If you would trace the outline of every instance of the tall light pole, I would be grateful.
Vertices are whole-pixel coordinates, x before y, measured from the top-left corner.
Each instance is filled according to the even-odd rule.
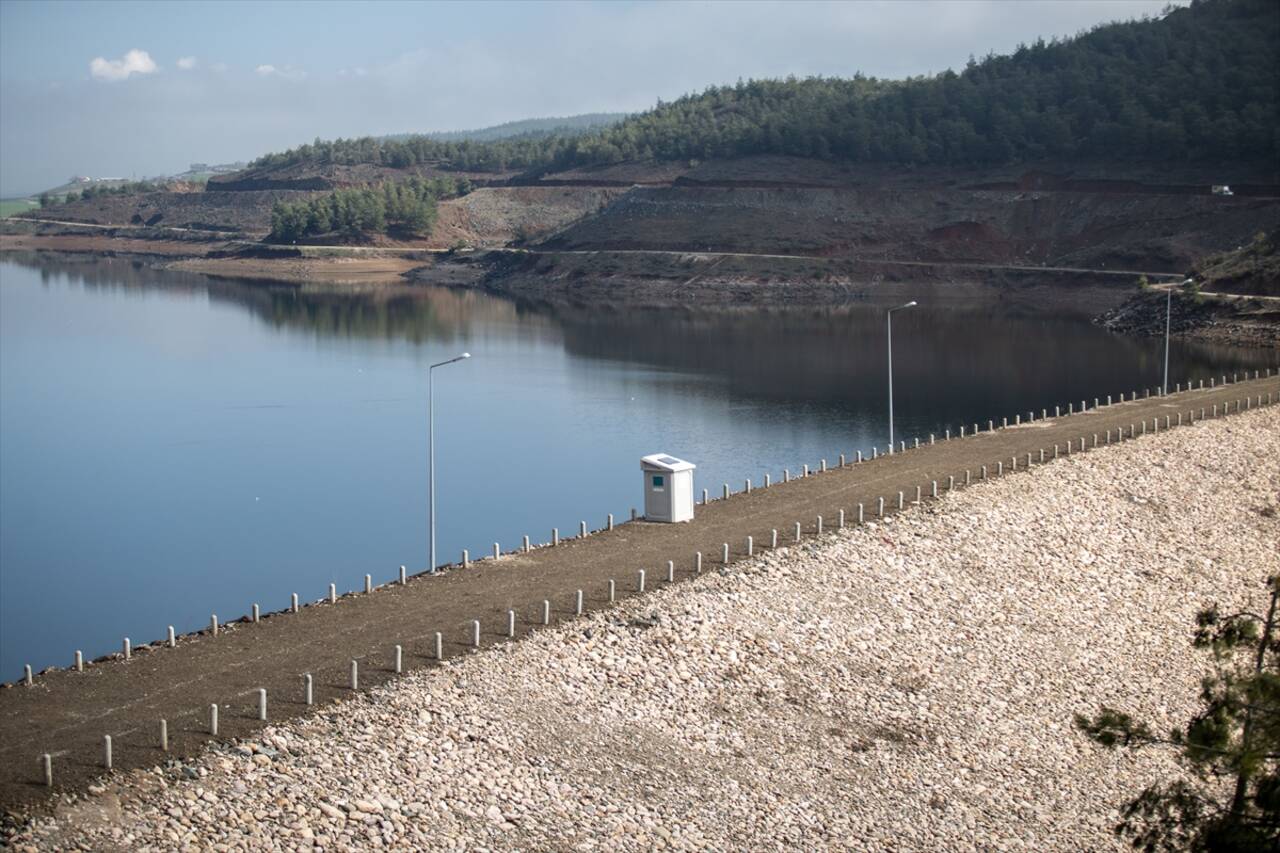
[[[444,361],[430,365],[428,369],[428,408],[429,430],[429,562],[428,571],[434,573],[436,569],[435,500],[434,427],[433,392],[433,369],[471,358],[470,353],[465,352],[460,355]]]
[[[1173,290],[1172,285],[1167,289],[1165,346],[1164,359],[1164,372],[1162,388],[1162,395],[1167,395],[1169,356],[1171,309],[1171,298]]]
[[[892,339],[892,312],[899,310],[916,306],[917,302],[913,300],[905,304],[889,309],[886,313],[887,328],[888,362],[889,446],[889,452],[893,454],[894,442],[893,397]]]

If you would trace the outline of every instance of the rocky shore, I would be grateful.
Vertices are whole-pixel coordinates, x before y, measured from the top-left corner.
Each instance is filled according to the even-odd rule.
[[[1126,850],[1110,833],[1118,806],[1149,783],[1178,773],[1168,755],[1104,753],[1071,729],[1071,716],[1107,702],[1166,729],[1189,717],[1208,660],[1189,646],[1194,613],[1210,602],[1261,602],[1280,538],[1280,409],[1266,408],[1142,438],[960,491],[891,519],[786,548],[402,680],[290,724],[269,727],[256,742],[219,745],[196,761],[113,777],[7,840],[18,849],[168,850],[531,849]]]

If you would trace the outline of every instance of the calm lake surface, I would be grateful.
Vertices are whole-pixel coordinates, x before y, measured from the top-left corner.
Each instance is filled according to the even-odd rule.
[[[570,536],[584,518],[593,529],[641,504],[639,457],[660,450],[695,462],[697,489],[753,481],[887,443],[883,309],[873,305],[784,312],[736,310],[673,312],[537,308],[475,293],[414,287],[322,293],[145,270],[122,260],[40,261],[11,257],[0,262],[0,680],[17,679],[24,663],[69,665],[77,647],[91,657],[163,637],[167,624],[183,632],[244,615],[256,601],[267,611],[323,596],[330,581],[343,590],[359,588],[367,571],[378,581],[425,568],[427,483],[426,366],[467,349],[474,358],[436,371],[438,552],[441,562],[518,544],[523,533],[546,542],[553,526]],[[1039,317],[995,301],[978,307],[929,303],[895,315],[895,409],[902,438],[1160,383],[1162,342],[1114,336],[1077,317]],[[1276,352],[1174,343],[1170,376],[1180,380],[1280,364]]]

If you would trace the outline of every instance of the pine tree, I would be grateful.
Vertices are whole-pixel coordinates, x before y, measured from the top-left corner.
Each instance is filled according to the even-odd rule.
[[[1107,748],[1165,747],[1177,750],[1180,761],[1192,772],[1194,780],[1152,785],[1123,807],[1116,834],[1129,836],[1135,848],[1148,852],[1189,850],[1210,853],[1257,853],[1280,850],[1280,635],[1277,624],[1280,576],[1267,579],[1271,597],[1264,613],[1245,610],[1224,615],[1216,605],[1199,613],[1193,645],[1213,651],[1216,672],[1202,681],[1201,710],[1184,728],[1163,737],[1119,710],[1103,706],[1093,719],[1077,714],[1074,725],[1096,742]]]

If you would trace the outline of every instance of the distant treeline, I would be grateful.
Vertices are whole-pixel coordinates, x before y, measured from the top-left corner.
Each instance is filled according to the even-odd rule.
[[[106,196],[120,196],[159,191],[165,189],[164,185],[148,181],[126,182],[112,185],[100,184],[92,184],[78,191],[70,191],[60,198],[55,194],[47,192],[41,194],[38,199],[41,207],[47,207],[60,203],[70,203],[81,200],[86,200]]]
[[[415,177],[403,182],[386,182],[373,187],[342,189],[304,201],[274,204],[271,217],[270,242],[289,243],[308,237],[334,234],[346,239],[359,239],[376,234],[394,234],[404,236],[428,236],[436,219],[438,199],[465,194],[471,190],[470,181],[445,178],[426,180]]]
[[[305,163],[374,163],[397,167],[433,162],[455,170],[558,169],[639,159],[678,160],[780,154],[840,161],[910,164],[985,165],[1044,159],[1183,161],[1280,160],[1280,110],[1276,71],[1280,64],[1280,19],[1275,0],[1194,0],[1189,7],[1168,9],[1160,18],[1100,26],[1074,38],[1020,46],[1012,55],[972,60],[962,72],[900,81],[825,78],[749,81],[689,95],[595,132],[577,136],[521,137],[487,142],[443,140],[420,136],[382,141],[371,138],[320,142],[260,158],[255,167]]]

